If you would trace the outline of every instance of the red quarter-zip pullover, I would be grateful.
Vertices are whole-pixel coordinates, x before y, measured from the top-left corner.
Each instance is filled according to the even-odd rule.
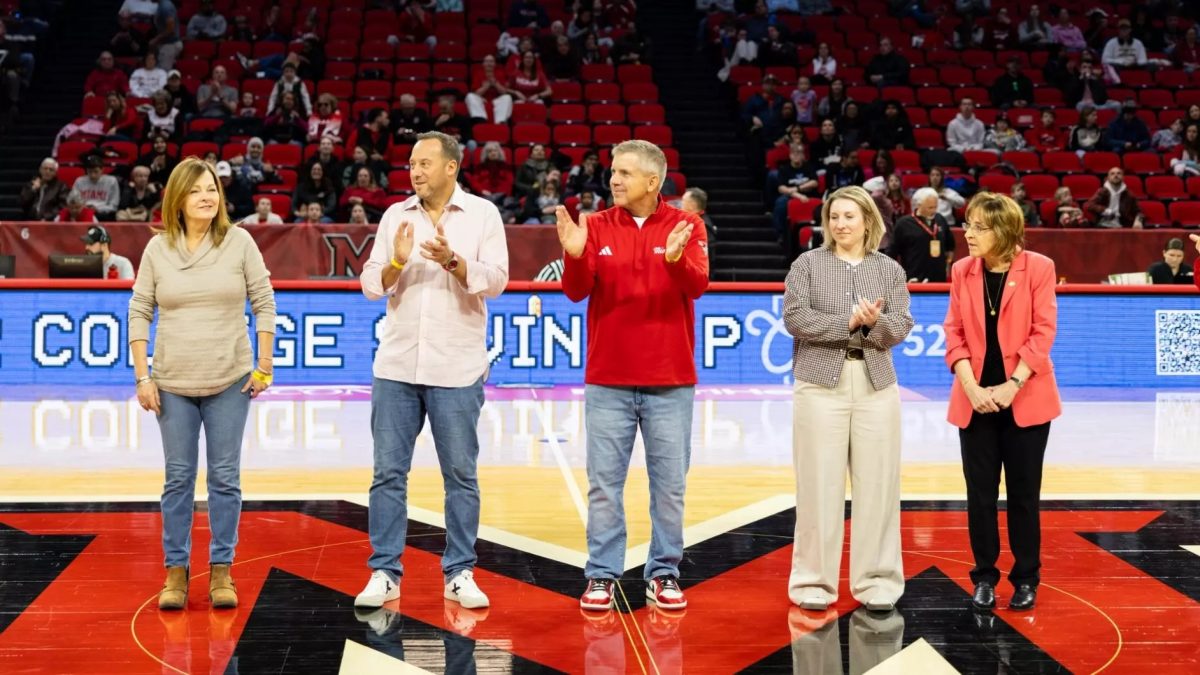
[[[660,199],[657,210],[639,227],[627,209],[615,207],[587,216],[588,242],[581,258],[564,255],[563,291],[575,303],[589,296],[586,383],[613,386],[693,386],[697,380],[694,358],[694,300],[701,296],[708,286],[707,238],[704,223],[698,216],[673,207]],[[680,220],[689,222],[694,226],[681,258],[673,264],[665,261],[667,237]]]

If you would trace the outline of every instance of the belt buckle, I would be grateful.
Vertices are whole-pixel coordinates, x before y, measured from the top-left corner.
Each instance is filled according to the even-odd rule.
[[[846,350],[845,359],[854,361],[865,360],[865,355],[862,349],[851,348]]]

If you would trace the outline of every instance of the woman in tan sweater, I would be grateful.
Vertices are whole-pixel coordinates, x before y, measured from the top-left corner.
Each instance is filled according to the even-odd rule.
[[[271,385],[275,305],[269,274],[253,238],[228,220],[224,195],[212,165],[191,156],[174,168],[164,191],[161,232],[146,245],[131,298],[128,324],[139,405],[158,415],[166,465],[166,478],[162,498],[163,542],[167,579],[158,600],[161,609],[183,609],[187,604],[192,520],[201,426],[207,439],[207,482],[210,541],[210,598],[213,607],[237,607],[237,593],[230,575],[241,507],[240,452],[250,400]],[[255,315],[258,360],[256,368],[244,318],[247,298]],[[156,309],[159,314],[154,346],[153,374],[147,356],[150,329]]]

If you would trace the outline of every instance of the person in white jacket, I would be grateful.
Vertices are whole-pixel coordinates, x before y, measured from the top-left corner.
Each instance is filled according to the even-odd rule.
[[[946,132],[946,146],[951,150],[959,152],[982,149],[986,134],[986,126],[974,115],[975,105],[973,99],[966,97],[960,101],[960,113],[948,124]]]
[[[129,78],[129,93],[132,97],[149,99],[158,91],[164,88],[167,82],[167,72],[157,67],[157,55],[151,50],[143,58],[143,66],[133,71]]]
[[[1132,27],[1130,21],[1122,18],[1118,25],[1118,36],[1110,39],[1104,47],[1101,60],[1104,65],[1121,68],[1142,67],[1146,66],[1148,59],[1146,49],[1142,41],[1132,36]]]
[[[954,211],[965,206],[966,201],[959,193],[945,185],[945,171],[939,167],[934,167],[930,170],[929,179],[929,187],[938,193],[938,199],[937,214],[942,216],[950,226],[954,226],[957,222]]]

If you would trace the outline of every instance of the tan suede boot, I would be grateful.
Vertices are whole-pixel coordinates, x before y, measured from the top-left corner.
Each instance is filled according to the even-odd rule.
[[[165,610],[178,610],[186,607],[188,589],[189,573],[187,567],[168,567],[166,580],[159,596],[159,608]]]
[[[237,594],[234,582],[230,576],[230,564],[217,564],[210,567],[210,600],[214,608],[235,608],[238,604]]]

